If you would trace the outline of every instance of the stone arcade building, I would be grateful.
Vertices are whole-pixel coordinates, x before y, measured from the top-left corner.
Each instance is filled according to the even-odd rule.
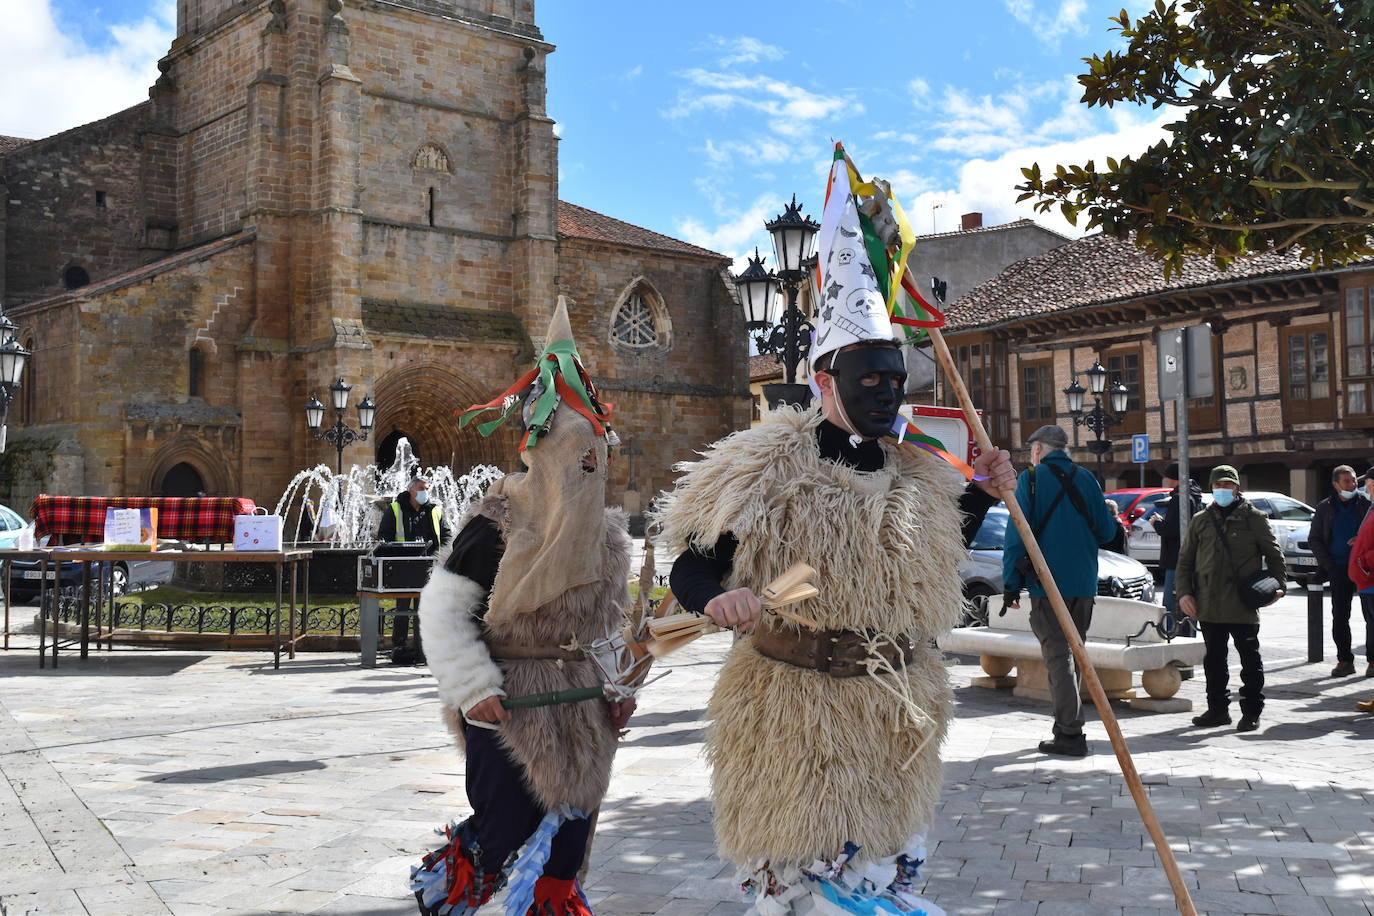
[[[545,110],[547,44],[535,24],[532,0],[179,0],[177,34],[147,103],[41,141],[0,138],[0,295],[35,356],[12,416],[7,499],[21,507],[38,489],[86,494],[239,493],[270,504],[298,468],[333,459],[331,446],[308,437],[302,405],[341,375],[378,402],[375,436],[345,453],[345,460],[365,464],[407,435],[426,464],[512,463],[514,432],[487,440],[457,429],[455,410],[493,397],[529,365],[559,293],[574,299],[573,322],[584,356],[616,408],[616,424],[628,446],[613,470],[611,498],[635,507],[670,481],[670,464],[749,419],[744,332],[723,256],[558,200],[555,124]]]

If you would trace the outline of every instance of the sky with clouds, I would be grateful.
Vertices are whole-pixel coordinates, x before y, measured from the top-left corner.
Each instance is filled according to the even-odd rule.
[[[1035,213],[1014,201],[1021,167],[1037,161],[1044,165],[1137,152],[1162,136],[1163,114],[1146,109],[1089,109],[1077,101],[1082,58],[1120,44],[1107,19],[1123,7],[1121,0],[885,0],[842,0],[662,3],[639,0],[542,0],[536,4],[538,24],[557,50],[549,60],[549,113],[558,120],[562,198],[736,257],[768,239],[761,225],[793,194],[818,217],[832,142],[841,139],[863,172],[889,178],[920,232],[951,231],[963,212],[982,211],[987,225],[1029,216],[1058,231],[1078,234],[1056,215]],[[0,0],[0,60],[7,61],[0,87],[0,134],[39,137],[94,120],[144,99],[174,32],[175,0]],[[1126,0],[1126,9],[1136,13],[1146,0]]]

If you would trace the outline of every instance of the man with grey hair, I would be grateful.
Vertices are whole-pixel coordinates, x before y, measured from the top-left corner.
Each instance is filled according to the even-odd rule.
[[[1068,434],[1057,425],[1044,425],[1028,437],[1031,467],[1020,473],[1015,495],[1028,519],[1081,638],[1087,634],[1097,589],[1099,545],[1110,540],[1120,527],[1093,475],[1078,467],[1067,455]],[[1018,608],[1022,586],[1028,588],[1032,601],[1029,621],[1041,647],[1055,718],[1052,739],[1038,744],[1042,753],[1081,758],[1088,753],[1081,699],[1081,676],[1072,657],[1067,638],[1040,581],[1036,577],[1018,529],[1008,525],[1003,550],[1004,605]]]
[[[424,478],[416,476],[383,510],[378,536],[383,543],[424,541],[427,554],[432,555],[448,540],[449,533],[441,507],[431,501],[428,483]],[[425,660],[420,641],[419,625],[417,620],[414,648],[408,644],[410,615],[415,609],[415,598],[397,598],[392,631],[392,661],[396,664],[423,664]]]
[[[1330,582],[1332,626],[1332,636],[1336,648],[1337,664],[1331,673],[1334,678],[1355,675],[1350,622],[1352,601],[1357,590],[1347,571],[1354,541],[1372,503],[1358,487],[1355,470],[1346,464],[1333,469],[1331,480],[1332,492],[1316,506],[1310,529],[1309,545],[1321,569]],[[1360,594],[1359,599],[1366,630],[1367,676],[1374,676],[1374,595]]]

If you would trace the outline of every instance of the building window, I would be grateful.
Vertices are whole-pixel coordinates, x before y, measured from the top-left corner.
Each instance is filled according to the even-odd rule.
[[[1282,376],[1283,413],[1286,423],[1328,422],[1334,419],[1334,407],[1330,371],[1330,347],[1331,333],[1329,325],[1286,327],[1281,333],[1283,363]]]
[[[954,349],[956,365],[969,390],[975,406],[983,412],[985,425],[995,441],[1006,441],[1010,434],[1010,418],[1007,379],[1007,357],[1005,345],[989,339],[961,344]],[[945,403],[950,406],[959,406],[951,386],[945,385]]]
[[[427,213],[428,225],[432,227],[436,225],[435,221],[436,215],[436,189],[432,187],[428,189],[427,204]]]
[[[188,395],[192,397],[203,397],[203,385],[204,359],[202,350],[198,347],[191,347],[188,356]]]
[[[661,298],[649,283],[641,278],[635,281],[622,297],[613,312],[611,320],[610,341],[616,347],[637,351],[667,348],[669,329],[666,310]]]
[[[1117,428],[1121,434],[1131,434],[1143,432],[1145,428],[1144,413],[1142,406],[1143,389],[1141,371],[1142,358],[1140,347],[1108,352],[1102,361],[1104,366],[1108,371],[1108,389],[1119,380],[1130,392],[1122,424]],[[1109,392],[1103,392],[1104,407],[1110,408]]]
[[[1348,418],[1369,419],[1374,416],[1374,401],[1370,398],[1374,385],[1374,368],[1371,364],[1371,322],[1370,307],[1374,302],[1366,286],[1345,289],[1344,318],[1345,370],[1343,384],[1345,395],[1345,413]]]
[[[71,265],[64,270],[63,275],[63,283],[65,288],[69,290],[74,290],[85,286],[90,283],[90,277],[88,272],[83,268],[78,265]]]
[[[107,198],[105,190],[95,190],[95,205],[98,210],[103,210],[107,208]]]
[[[1052,360],[1020,361],[1021,378],[1020,383],[1022,442],[1038,427],[1054,422],[1057,414],[1056,408]]]

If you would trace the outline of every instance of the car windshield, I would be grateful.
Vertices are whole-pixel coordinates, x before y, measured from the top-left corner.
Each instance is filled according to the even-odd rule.
[[[1273,511],[1273,518],[1288,521],[1297,521],[1310,522],[1315,511],[1298,501],[1281,497],[1270,497],[1270,501]]]
[[[1009,520],[1009,513],[1001,507],[990,509],[971,544],[969,549],[980,550],[1002,550],[1004,546],[1005,533]]]

